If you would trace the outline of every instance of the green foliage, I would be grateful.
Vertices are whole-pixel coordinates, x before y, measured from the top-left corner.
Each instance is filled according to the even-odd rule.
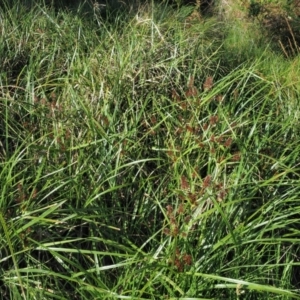
[[[261,12],[262,8],[262,4],[254,0],[253,0],[250,2],[248,14],[251,17],[257,17]]]
[[[3,299],[268,299],[299,299],[299,182],[299,57],[288,60],[272,51],[255,21],[227,20],[223,22],[214,17],[201,21],[188,19],[187,7],[174,10],[164,4],[143,6],[136,12],[107,11],[106,17],[95,7],[88,16],[83,12],[57,11],[45,6],[35,6],[29,12],[18,2],[14,7],[0,13],[0,57],[2,68],[0,79],[0,291]]]
[[[248,15],[251,17],[256,17],[267,38],[271,38],[274,50],[281,51],[287,57],[293,57],[299,54],[300,38],[300,27],[299,23],[300,9],[300,2],[297,0],[288,1],[283,4],[282,1],[270,1],[264,2],[255,0],[250,3],[248,10]]]

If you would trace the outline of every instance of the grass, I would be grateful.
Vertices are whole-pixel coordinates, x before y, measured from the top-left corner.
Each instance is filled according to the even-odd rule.
[[[186,20],[192,9],[188,7],[173,9],[164,4],[144,5],[136,11],[107,13],[105,19],[96,9],[87,15],[81,11],[55,10],[44,6],[33,6],[29,11],[17,1],[14,6],[0,11],[1,49],[0,100],[0,283],[2,299],[143,299],[299,299],[300,249],[299,217],[300,213],[299,147],[299,56],[287,58],[273,49],[253,20],[223,20],[214,16],[200,21]]]

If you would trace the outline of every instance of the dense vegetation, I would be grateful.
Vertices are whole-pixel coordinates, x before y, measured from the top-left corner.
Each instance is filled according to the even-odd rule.
[[[62,9],[43,4],[27,6],[16,0],[13,6],[5,5],[0,9],[0,266],[0,299],[271,299],[300,299],[300,227],[300,160],[299,156],[300,112],[300,55],[296,3],[243,3],[233,1],[216,3],[207,15],[195,12],[193,6],[150,3],[135,7],[125,6],[122,10],[108,9],[96,2]],[[283,21],[277,31],[273,28],[275,18]]]

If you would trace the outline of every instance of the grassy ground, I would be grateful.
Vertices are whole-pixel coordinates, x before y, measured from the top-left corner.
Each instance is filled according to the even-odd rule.
[[[299,166],[300,100],[300,56],[288,57],[272,48],[252,18],[223,18],[218,15],[202,20],[187,19],[193,9],[188,7],[172,10],[164,4],[142,7],[138,11],[109,13],[102,19],[97,7],[87,15],[38,6],[29,11],[17,3],[12,9],[0,11],[0,115],[0,277],[1,299],[287,299],[300,299],[299,199],[300,193]]]

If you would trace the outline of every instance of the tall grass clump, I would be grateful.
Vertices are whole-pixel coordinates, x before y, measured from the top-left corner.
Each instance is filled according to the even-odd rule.
[[[254,35],[248,38],[232,28],[249,30],[247,23],[222,21],[218,16],[196,20],[188,17],[194,8],[184,7],[175,10],[164,4],[146,4],[135,10],[101,12],[96,7],[87,13],[85,9],[71,10],[57,10],[38,4],[28,8],[18,2],[12,7],[4,7],[0,12],[0,60],[1,64],[0,85],[0,286],[2,299],[154,299],[299,299],[299,287],[299,198],[300,192],[299,169],[299,57],[287,60],[267,46],[254,50]],[[252,44],[253,48],[245,54],[245,49]]]

